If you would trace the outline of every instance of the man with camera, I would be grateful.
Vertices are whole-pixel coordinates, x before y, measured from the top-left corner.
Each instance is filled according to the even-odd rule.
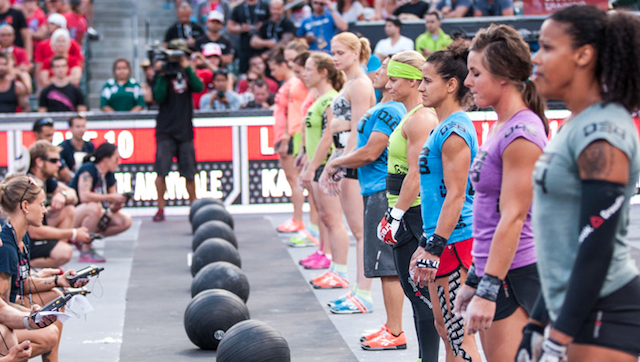
[[[214,72],[213,81],[214,89],[200,98],[200,110],[237,110],[240,108],[241,104],[240,98],[238,94],[228,89],[229,85],[228,72],[224,69],[219,69]]]
[[[156,186],[158,194],[158,210],[153,220],[158,222],[165,220],[164,211],[165,202],[164,197],[166,186],[165,178],[170,171],[173,158],[177,157],[180,174],[186,178],[186,186],[192,203],[195,199],[195,182],[194,178],[197,171],[196,167],[195,152],[193,140],[194,136],[192,120],[193,116],[193,101],[192,94],[200,92],[204,89],[203,83],[191,67],[187,55],[191,53],[187,43],[181,39],[174,39],[168,46],[175,51],[167,51],[167,59],[156,63],[158,73],[153,91],[153,97],[159,106],[156,127],[156,141],[157,145],[155,169],[158,175],[156,179]]]

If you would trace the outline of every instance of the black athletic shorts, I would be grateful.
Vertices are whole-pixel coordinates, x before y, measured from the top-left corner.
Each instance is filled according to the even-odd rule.
[[[493,320],[496,321],[507,318],[513,314],[521,305],[530,316],[533,312],[534,306],[540,292],[540,283],[536,263],[509,271],[504,281],[504,286],[500,288],[496,302],[496,312]],[[505,294],[505,285],[507,292]]]
[[[320,165],[322,166],[319,166],[315,173],[314,180],[312,181],[318,182],[324,169],[325,165]]]
[[[633,280],[612,294],[598,300],[595,306],[574,339],[574,343],[579,344],[594,345],[613,349],[632,354],[636,356],[640,354],[640,277],[636,276]]]
[[[59,241],[60,240],[31,240],[30,258],[32,259],[45,258],[50,257],[52,251]]]
[[[346,168],[345,173],[345,178],[353,179],[357,180],[358,178],[357,169],[350,168]]]
[[[194,145],[193,141],[181,142],[166,136],[159,136],[157,139],[157,145],[155,170],[159,176],[165,176],[170,172],[174,157],[177,158],[180,175],[184,177],[188,180],[193,180],[197,171]]]
[[[364,244],[364,273],[367,278],[381,277],[386,276],[394,276],[398,275],[393,254],[393,248],[379,240],[377,236],[377,227],[387,211],[388,207],[388,201],[386,197],[386,190],[363,197],[364,209],[364,228],[363,232]]]

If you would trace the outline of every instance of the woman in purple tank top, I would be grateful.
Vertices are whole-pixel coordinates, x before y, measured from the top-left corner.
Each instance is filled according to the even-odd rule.
[[[469,73],[464,84],[471,89],[476,105],[482,108],[491,107],[497,112],[498,119],[472,163],[470,175],[475,191],[473,210],[473,263],[465,285],[455,300],[455,312],[464,315],[468,333],[479,332],[486,357],[490,361],[514,361],[524,326],[539,294],[540,286],[536,266],[536,257],[530,219],[533,192],[531,179],[535,162],[541,154],[547,140],[548,125],[544,113],[544,102],[529,78],[532,71],[532,63],[528,45],[512,27],[501,25],[493,25],[480,31],[472,41],[468,61]]]

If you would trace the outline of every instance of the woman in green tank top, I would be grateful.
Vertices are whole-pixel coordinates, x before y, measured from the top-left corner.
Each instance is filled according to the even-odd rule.
[[[328,271],[311,280],[311,284],[317,289],[328,288],[348,288],[347,274],[335,270],[334,264],[346,265],[349,245],[349,240],[347,232],[342,221],[342,210],[338,197],[325,194],[320,189],[318,182],[331,148],[332,138],[327,128],[333,119],[333,115],[329,106],[344,83],[344,75],[337,70],[330,56],[324,53],[314,52],[307,60],[305,67],[305,80],[308,87],[317,89],[319,96],[310,108],[305,120],[305,144],[308,160],[302,171],[299,179],[302,186],[311,192],[316,203],[320,218],[320,241],[322,246],[328,239],[332,254],[331,267]]]

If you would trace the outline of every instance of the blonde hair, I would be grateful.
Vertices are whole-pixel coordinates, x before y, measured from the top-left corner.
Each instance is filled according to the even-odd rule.
[[[332,45],[335,42],[339,42],[343,44],[352,50],[359,53],[359,58],[360,64],[366,64],[371,56],[371,48],[370,43],[368,39],[364,37],[357,37],[354,33],[350,32],[342,32],[333,37],[331,41]]]
[[[391,58],[391,60],[409,65],[422,71],[422,68],[426,61],[423,55],[413,50],[403,51],[396,54]]]
[[[339,91],[343,86],[346,80],[344,73],[336,68],[332,58],[328,54],[321,52],[311,52],[309,58],[313,60],[317,67],[318,72],[323,70],[327,70],[327,77],[329,81],[332,85],[334,89]]]
[[[17,209],[21,201],[25,201],[32,203],[37,197],[43,188],[37,181],[35,186],[32,183],[29,176],[22,174],[17,174],[6,177],[0,185],[0,206],[4,212],[11,212]]]
[[[287,43],[285,50],[293,50],[297,52],[299,54],[308,50],[309,47],[305,39],[294,39]]]

